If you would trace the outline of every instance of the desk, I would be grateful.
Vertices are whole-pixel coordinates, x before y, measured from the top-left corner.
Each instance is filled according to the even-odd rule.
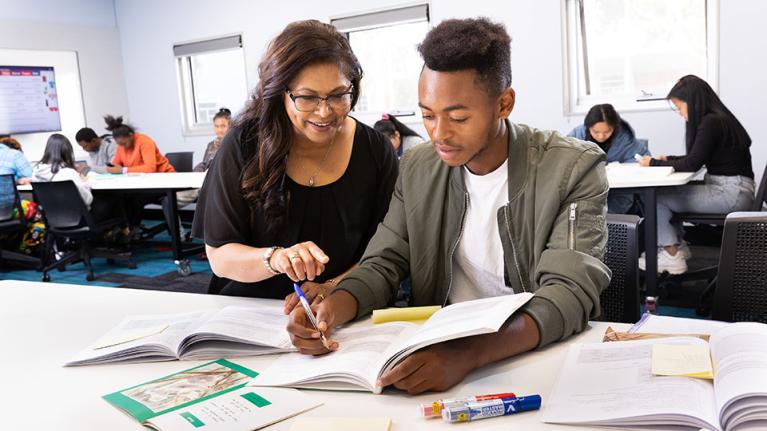
[[[181,275],[187,275],[192,272],[188,261],[185,257],[199,253],[205,249],[201,246],[187,247],[182,247],[176,196],[177,191],[193,189],[202,187],[206,172],[189,172],[187,173],[165,173],[100,175],[88,177],[93,191],[119,191],[125,193],[165,193],[170,206],[171,219],[170,221],[171,245],[174,262],[178,265]],[[32,191],[31,185],[18,186],[19,191]]]
[[[683,185],[702,174],[703,170],[696,172],[675,172],[667,176],[642,175],[642,169],[649,169],[639,167],[635,164],[610,164],[607,170],[607,177],[610,189],[619,193],[638,194],[642,196],[645,209],[644,225],[646,266],[645,274],[646,290],[646,296],[656,296],[657,286],[657,188]]]
[[[126,315],[171,313],[223,307],[232,304],[254,304],[269,300],[183,293],[16,281],[0,281],[0,336],[3,353],[0,357],[0,367],[4,372],[0,403],[4,410],[2,429],[109,430],[142,430],[138,423],[101,399],[102,395],[197,365],[200,361],[177,361],[137,364],[119,364],[66,368],[61,366],[76,353],[112,328]],[[393,430],[505,430],[509,429],[579,431],[591,428],[544,424],[540,422],[540,411],[458,425],[445,424],[440,420],[426,421],[417,416],[416,404],[459,395],[514,391],[520,394],[542,394],[544,409],[570,342],[600,341],[607,324],[593,321],[590,329],[564,342],[550,346],[542,351],[530,353],[486,367],[473,373],[462,383],[445,393],[409,396],[397,391],[387,391],[382,395],[354,392],[305,391],[325,403],[303,416],[387,416],[393,419]],[[256,371],[264,370],[277,355],[232,359]],[[289,419],[267,428],[267,430],[288,430],[293,420]],[[611,324],[614,328],[627,329],[627,324]]]

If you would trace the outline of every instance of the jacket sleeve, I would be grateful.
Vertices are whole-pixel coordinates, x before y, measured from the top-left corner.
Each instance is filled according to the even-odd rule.
[[[597,317],[600,313],[599,295],[610,282],[611,272],[602,261],[607,238],[606,213],[606,202],[608,187],[605,170],[605,156],[596,150],[585,150],[573,167],[559,211],[551,231],[548,242],[535,269],[535,279],[538,287],[534,296],[524,309],[536,322],[540,331],[539,348],[584,330],[589,319]]]
[[[389,304],[397,288],[409,271],[410,251],[407,232],[404,201],[403,197],[402,174],[397,178],[388,207],[388,211],[367,246],[359,266],[350,272],[339,284],[334,290],[344,290],[354,296],[358,303],[357,318],[363,317],[378,308],[383,308]],[[396,175],[396,165],[386,167],[387,175]],[[407,154],[400,160],[400,169],[404,171],[408,158]],[[383,183],[384,188],[391,186]]]
[[[133,173],[139,172],[144,173],[152,173],[157,172],[157,162],[156,151],[157,153],[156,144],[151,139],[147,138],[147,140],[141,143],[139,150],[141,154],[142,164],[128,167],[128,172]]]

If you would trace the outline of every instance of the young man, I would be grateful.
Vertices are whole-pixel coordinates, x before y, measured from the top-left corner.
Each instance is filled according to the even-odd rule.
[[[76,140],[81,147],[88,153],[88,158],[87,163],[89,168],[95,172],[100,173],[106,173],[108,165],[113,160],[116,150],[116,143],[111,135],[98,136],[93,129],[85,127],[79,130],[76,135]]]
[[[425,61],[419,80],[419,103],[431,144],[415,148],[402,158],[399,177],[386,217],[371,240],[358,268],[349,273],[326,299],[314,306],[321,330],[330,335],[331,328],[389,305],[397,285],[408,276],[412,279],[412,305],[442,304],[529,291],[536,295],[496,333],[448,341],[419,350],[382,377],[379,385],[391,385],[411,393],[445,390],[459,382],[474,369],[565,338],[584,329],[589,319],[599,315],[599,293],[609,284],[610,270],[600,261],[606,241],[606,201],[608,189],[604,167],[605,155],[596,145],[508,122],[507,118],[514,107],[515,93],[511,88],[510,39],[503,26],[484,19],[446,20],[430,31],[418,49]],[[292,311],[288,328],[294,345],[307,355],[327,352],[299,307]]]

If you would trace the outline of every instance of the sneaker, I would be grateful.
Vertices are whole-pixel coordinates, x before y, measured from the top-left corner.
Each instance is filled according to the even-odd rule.
[[[672,256],[663,248],[659,248],[657,258],[657,271],[659,274],[665,272],[674,275],[682,274],[687,272],[688,268],[684,254],[679,250],[676,255]],[[646,269],[646,260],[645,253],[642,253],[638,262],[638,266],[640,270],[645,271]]]

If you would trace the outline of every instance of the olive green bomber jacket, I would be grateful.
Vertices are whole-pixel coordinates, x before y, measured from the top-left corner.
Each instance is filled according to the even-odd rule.
[[[601,260],[607,239],[606,206],[608,187],[605,171],[605,155],[596,145],[507,121],[509,133],[508,186],[509,202],[497,210],[499,233],[503,247],[507,279],[515,293],[529,291],[536,295],[521,309],[534,319],[541,332],[540,347],[582,331],[590,319],[599,315],[599,294],[609,283],[611,273]],[[464,185],[460,168],[452,168],[443,163],[431,145],[421,145],[407,152],[401,161],[400,172],[387,214],[368,245],[359,266],[348,274],[335,289],[351,293],[358,302],[358,318],[389,305],[398,285],[410,275],[412,283],[411,305],[446,305],[452,285],[452,258],[461,236],[469,197]]]

